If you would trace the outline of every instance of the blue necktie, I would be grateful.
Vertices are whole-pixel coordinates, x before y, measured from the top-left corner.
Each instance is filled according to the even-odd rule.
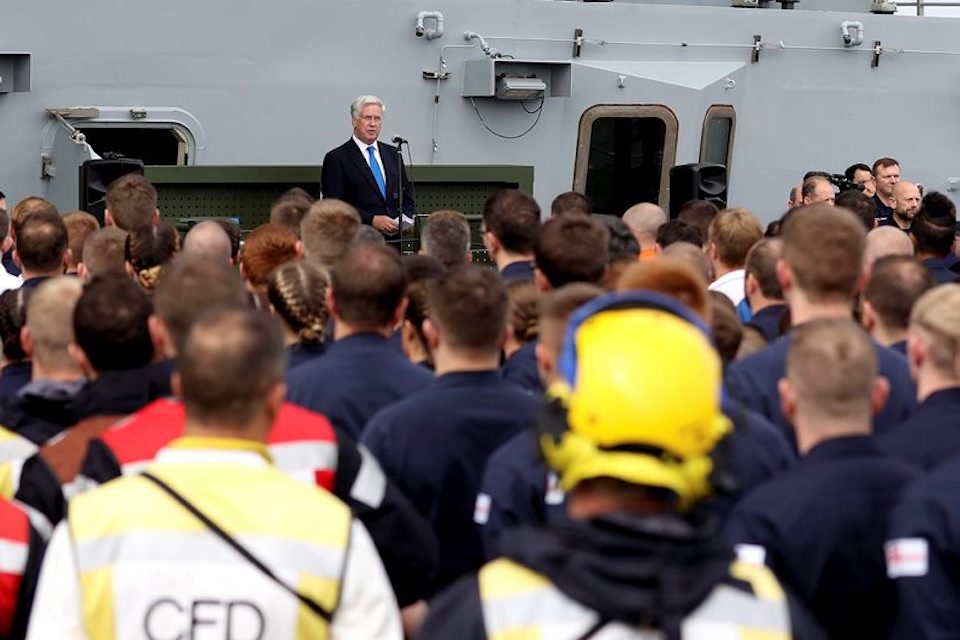
[[[369,146],[367,150],[369,158],[369,162],[372,173],[383,197],[386,198],[386,194],[385,181],[379,165],[376,159],[375,150],[375,146]]]

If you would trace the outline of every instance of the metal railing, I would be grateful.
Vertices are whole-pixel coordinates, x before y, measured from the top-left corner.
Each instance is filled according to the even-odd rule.
[[[916,15],[921,16],[925,15],[925,9],[928,8],[951,7],[960,7],[960,2],[952,1],[928,0],[913,0],[911,1],[899,1],[895,3],[899,6],[897,7],[912,8],[916,8]]]

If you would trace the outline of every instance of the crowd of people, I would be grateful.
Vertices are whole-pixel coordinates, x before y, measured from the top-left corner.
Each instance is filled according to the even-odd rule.
[[[671,220],[656,203],[638,203],[619,216],[595,215],[586,195],[561,193],[546,213],[522,190],[498,190],[484,204],[480,234],[492,265],[473,264],[470,225],[461,211],[436,211],[421,229],[419,255],[403,255],[386,241],[391,218],[369,216],[343,201],[291,190],[274,201],[269,222],[245,235],[229,220],[206,220],[182,235],[159,215],[156,189],[142,176],[126,175],[109,186],[103,223],[83,211],[63,214],[41,197],[0,202],[0,340],[0,638],[50,639],[295,638],[551,639],[624,638],[942,638],[960,635],[960,503],[954,490],[960,480],[960,263],[955,256],[956,210],[950,199],[902,180],[896,159],[850,167],[838,194],[834,177],[813,173],[791,191],[788,213],[766,226],[749,210],[692,200]]]

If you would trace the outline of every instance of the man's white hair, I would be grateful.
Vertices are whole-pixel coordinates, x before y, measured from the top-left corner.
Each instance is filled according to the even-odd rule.
[[[385,112],[385,107],[382,101],[378,97],[371,95],[361,95],[352,102],[350,106],[350,110],[351,118],[357,118],[360,114],[360,112],[364,106],[371,105],[377,105]]]

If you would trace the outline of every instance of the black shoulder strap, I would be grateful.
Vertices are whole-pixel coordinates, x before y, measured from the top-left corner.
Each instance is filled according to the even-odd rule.
[[[141,476],[160,488],[201,522],[212,532],[241,555],[246,560],[282,588],[301,601],[301,603],[321,618],[330,623],[333,615],[311,598],[301,593],[276,576],[271,569],[255,556],[237,540],[210,519],[185,498],[166,483],[148,472],[143,472]]]
[[[588,640],[596,635],[604,627],[611,621],[604,616],[601,616],[598,621],[583,634],[576,639],[579,640]]]

